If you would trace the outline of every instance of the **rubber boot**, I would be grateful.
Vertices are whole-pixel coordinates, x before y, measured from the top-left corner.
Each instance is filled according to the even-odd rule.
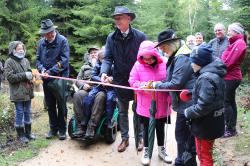
[[[25,127],[16,127],[17,134],[17,138],[21,143],[26,144],[29,142],[29,139],[25,137],[24,128]]]
[[[25,124],[25,136],[30,140],[35,140],[36,138],[36,136],[35,135],[31,133],[31,124]]]

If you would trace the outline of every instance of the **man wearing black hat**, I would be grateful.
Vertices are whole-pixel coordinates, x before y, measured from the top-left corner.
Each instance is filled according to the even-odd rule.
[[[190,49],[183,45],[180,38],[176,37],[175,31],[172,29],[167,29],[167,30],[160,32],[158,36],[158,44],[155,46],[160,48],[169,58],[167,64],[167,79],[160,82],[153,82],[153,88],[158,89],[172,89],[176,90],[187,89],[192,92],[195,80],[195,76],[190,64],[191,64],[189,60]],[[184,115],[184,110],[193,104],[192,100],[185,102],[180,100],[179,93],[181,93],[177,91],[170,92],[172,102],[172,106],[173,110],[177,112],[176,126],[175,131],[175,136],[177,143],[177,157],[175,160],[175,166],[197,166],[195,154],[196,156],[195,149],[194,138],[191,133],[187,124],[188,119]]]
[[[107,82],[107,74],[111,69],[112,63],[114,66],[113,83],[118,85],[129,86],[128,80],[129,78],[129,74],[133,66],[136,61],[138,50],[141,42],[145,40],[146,38],[145,34],[131,27],[130,23],[135,19],[136,15],[127,8],[123,6],[117,6],[114,11],[113,18],[116,26],[116,30],[108,35],[105,47],[104,60],[101,67],[101,82]],[[129,144],[129,137],[128,130],[129,132],[128,121],[128,113],[129,101],[133,100],[134,95],[132,90],[121,89],[115,88],[118,99],[119,118],[122,140],[121,144],[118,147],[118,152],[122,152],[126,150],[126,148]],[[140,142],[140,149],[137,150],[142,150],[143,146],[142,142]]]
[[[45,96],[46,104],[48,108],[49,121],[50,125],[50,130],[46,136],[47,139],[57,135],[59,130],[59,139],[62,140],[66,139],[66,124],[67,114],[66,101],[60,101],[55,93],[52,93],[48,85],[54,80],[45,76],[48,75],[65,77],[69,77],[69,57],[70,53],[69,46],[67,39],[63,36],[58,33],[55,29],[56,27],[50,19],[46,19],[41,22],[40,33],[42,37],[39,41],[37,51],[37,60],[36,65],[39,72],[45,75],[43,78],[43,87]],[[59,104],[63,102],[65,104]],[[56,107],[58,110],[57,112]]]

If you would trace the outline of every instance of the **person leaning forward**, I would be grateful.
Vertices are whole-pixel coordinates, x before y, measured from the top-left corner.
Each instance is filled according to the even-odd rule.
[[[190,64],[189,58],[190,50],[185,50],[181,47],[185,47],[185,45],[182,45],[180,38],[176,37],[175,31],[172,29],[168,29],[159,33],[158,38],[158,45],[155,46],[159,47],[169,58],[167,64],[167,79],[159,82],[153,82],[153,88],[158,89],[174,89],[176,90],[187,89],[190,91],[192,91],[195,81],[195,76]],[[175,160],[175,166],[181,166],[186,165],[195,166],[197,165],[196,160],[196,154],[195,149],[194,138],[189,129],[189,125],[186,123],[188,120],[184,115],[184,110],[193,104],[192,100],[185,102],[181,101],[179,97],[179,92],[175,91],[170,92],[172,102],[172,106],[173,110],[177,112],[176,124],[175,131],[175,136],[177,144],[177,157]],[[188,153],[190,155],[184,155]]]
[[[66,123],[67,115],[66,100],[61,102],[56,93],[51,93],[49,86],[54,80],[45,76],[52,76],[69,77],[69,58],[70,52],[69,45],[67,39],[56,31],[56,27],[50,19],[46,19],[41,22],[40,33],[42,36],[38,43],[37,52],[37,56],[36,67],[40,73],[44,74],[43,81],[43,87],[45,98],[46,104],[48,108],[49,122],[50,126],[50,130],[45,137],[48,139],[52,137],[57,135],[59,130],[59,139],[62,140],[66,139]],[[66,87],[61,87],[64,88]]]
[[[111,69],[112,63],[114,66],[113,83],[118,85],[129,86],[128,80],[129,78],[129,74],[135,62],[136,62],[138,50],[141,42],[147,39],[146,38],[145,34],[136,29],[132,28],[130,24],[136,17],[135,13],[129,11],[128,7],[121,6],[117,6],[112,16],[115,22],[116,30],[108,35],[106,42],[104,57],[104,60],[101,67],[101,81],[106,83],[107,75]],[[119,117],[119,121],[121,132],[122,141],[118,147],[118,152],[122,152],[126,150],[126,148],[129,144],[129,133],[128,135],[129,130],[128,115],[129,101],[133,100],[134,94],[133,96],[133,91],[125,89],[119,89],[117,88],[115,89],[118,99]],[[143,146],[143,145],[138,147],[142,150]],[[143,143],[140,141],[141,145]],[[142,133],[141,136],[142,139]]]

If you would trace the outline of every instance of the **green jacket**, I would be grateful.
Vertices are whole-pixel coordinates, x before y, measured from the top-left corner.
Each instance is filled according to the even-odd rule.
[[[89,80],[91,79],[91,75],[93,70],[93,67],[91,63],[89,62],[88,62],[84,64],[81,68],[79,73],[78,74],[77,79],[80,80]],[[76,86],[80,89],[82,89],[84,85],[84,83],[82,82],[77,81],[76,84]]]
[[[26,78],[26,76],[25,72],[30,71],[31,71],[30,65],[29,61],[25,58],[21,59],[21,60],[16,58],[12,56],[9,57],[11,58],[8,58],[5,64],[4,71],[5,76],[9,83],[10,93],[10,100],[13,101],[26,101],[30,100],[34,97],[33,88],[33,84],[31,81]]]

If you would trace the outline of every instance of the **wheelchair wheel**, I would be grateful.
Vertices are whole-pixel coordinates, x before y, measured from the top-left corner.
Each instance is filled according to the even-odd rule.
[[[69,135],[71,139],[75,138],[74,133],[76,129],[76,124],[77,126],[76,121],[76,120],[74,116],[70,119],[68,126],[68,135]]]
[[[104,134],[105,141],[109,144],[113,143],[116,139],[117,131],[117,122],[114,122],[112,126],[112,128],[108,128],[106,125],[106,132]]]

